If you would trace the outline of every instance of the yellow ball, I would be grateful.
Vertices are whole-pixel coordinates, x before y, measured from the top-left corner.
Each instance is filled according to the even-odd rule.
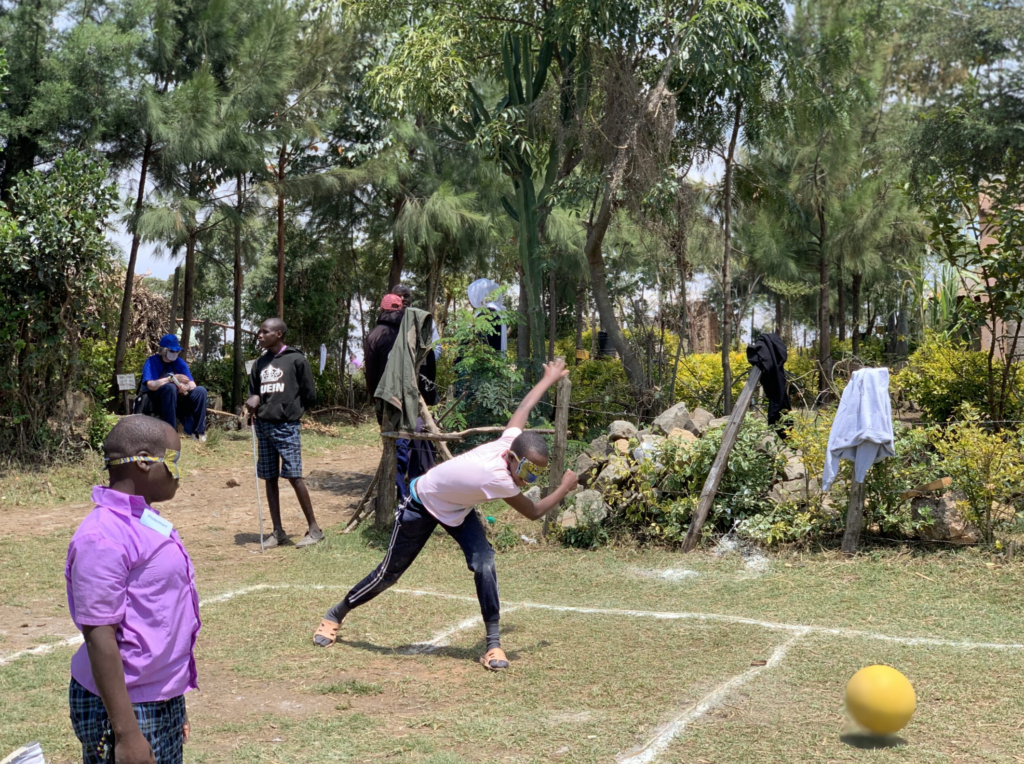
[[[848,711],[857,723],[876,735],[888,735],[901,730],[910,720],[916,708],[916,695],[910,682],[902,673],[891,667],[882,665],[873,665],[861,669],[849,680],[846,690],[846,703]]]

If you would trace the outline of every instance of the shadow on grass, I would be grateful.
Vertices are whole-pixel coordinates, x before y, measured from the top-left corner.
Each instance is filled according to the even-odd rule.
[[[382,655],[392,656],[397,655],[425,655],[438,656],[455,660],[463,660],[476,661],[486,652],[486,643],[482,638],[471,647],[440,646],[424,650],[424,644],[408,644],[395,647],[378,645],[363,641],[339,639],[336,644],[341,644],[357,649]],[[508,650],[506,653],[510,661],[515,661],[523,657],[550,646],[550,642],[542,640],[534,644],[517,650]],[[505,630],[504,635],[514,632],[512,627]]]
[[[874,735],[866,733],[850,733],[841,735],[840,740],[847,745],[862,750],[875,750],[901,747],[907,745],[907,741],[903,738],[895,735],[884,736]]]

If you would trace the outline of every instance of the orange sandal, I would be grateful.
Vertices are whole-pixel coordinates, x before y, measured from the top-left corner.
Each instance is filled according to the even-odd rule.
[[[507,656],[500,647],[489,650],[485,655],[481,657],[480,661],[483,666],[489,670],[494,671],[500,671],[509,668],[509,662]]]
[[[314,634],[314,644],[319,647],[329,647],[335,643],[340,624],[326,619],[323,619]],[[316,637],[322,637],[329,641],[326,645],[316,641]]]

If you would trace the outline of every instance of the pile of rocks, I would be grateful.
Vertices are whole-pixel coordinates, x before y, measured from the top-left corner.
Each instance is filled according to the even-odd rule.
[[[700,408],[690,412],[684,403],[679,403],[665,411],[652,422],[650,428],[640,429],[630,422],[622,420],[612,421],[607,433],[592,441],[589,448],[578,456],[575,467],[580,481],[580,488],[569,496],[568,508],[561,514],[561,525],[567,529],[583,524],[600,523],[616,510],[604,498],[613,487],[623,485],[629,477],[637,471],[639,464],[663,442],[670,439],[683,444],[693,443],[708,431],[726,424],[727,418],[715,418],[713,414]],[[631,451],[631,441],[637,444]]]

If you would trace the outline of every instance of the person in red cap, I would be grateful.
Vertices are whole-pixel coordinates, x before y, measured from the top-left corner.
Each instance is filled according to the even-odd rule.
[[[379,383],[384,374],[390,352],[396,340],[405,311],[411,301],[411,291],[403,285],[398,285],[381,299],[381,311],[375,327],[367,337],[364,348],[364,367],[368,398],[372,402]],[[434,452],[429,441],[411,441],[399,438],[396,442],[397,460],[396,484],[400,501],[409,495],[408,483],[434,466]],[[437,400],[436,388],[434,383],[436,371],[436,354],[428,353],[420,372],[419,386],[421,394],[428,405],[434,405]],[[421,419],[417,421],[417,432],[424,427]],[[377,410],[378,424],[382,421],[382,412]]]

